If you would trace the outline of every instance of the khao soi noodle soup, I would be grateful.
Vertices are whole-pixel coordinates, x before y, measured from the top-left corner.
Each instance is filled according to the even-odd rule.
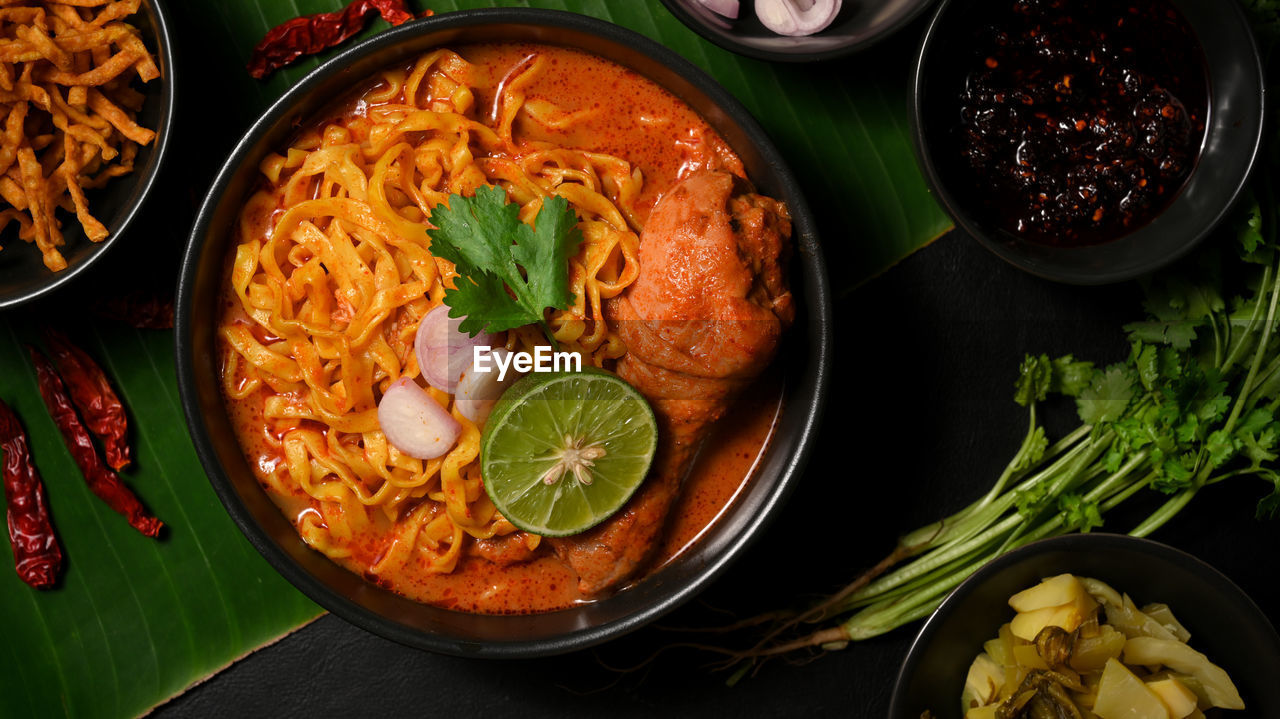
[[[421,602],[476,613],[521,613],[553,610],[606,596],[633,583],[690,545],[732,500],[767,447],[782,398],[777,373],[765,371],[794,312],[785,273],[790,227],[785,205],[752,192],[739,158],[694,110],[635,72],[577,50],[527,44],[483,44],[431,51],[406,66],[387,69],[262,161],[259,186],[245,202],[224,276],[219,341],[223,396],[244,453],[260,482],[310,547],[370,581]],[[453,394],[426,385],[414,345],[420,323],[461,279],[453,263],[431,254],[430,214],[454,193],[468,198],[488,185],[502,188],[526,225],[553,196],[566,199],[583,237],[567,271],[573,302],[544,316],[560,350],[578,353],[584,366],[613,371],[647,397],[657,419],[659,449],[648,476],[624,509],[582,535],[549,539],[519,529],[499,513],[486,493],[481,468],[481,423],[468,417]],[[458,439],[438,458],[416,459],[389,442],[379,423],[378,405],[393,382],[408,377],[458,423]],[[537,323],[494,334],[493,344],[515,352],[550,343]]]

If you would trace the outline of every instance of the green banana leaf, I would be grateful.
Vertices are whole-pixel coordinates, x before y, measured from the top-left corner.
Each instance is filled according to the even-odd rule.
[[[86,321],[85,308],[122,290],[119,278],[171,288],[195,204],[211,179],[217,153],[197,171],[170,173],[188,184],[186,202],[152,199],[145,211],[146,221],[88,277],[68,286],[56,300],[0,315],[0,397],[20,415],[30,437],[68,563],[57,590],[33,591],[16,578],[6,541],[0,550],[0,716],[135,716],[317,616],[321,611],[276,574],[238,532],[211,491],[186,431],[174,373],[171,331],[137,330],[116,322]],[[415,7],[438,12],[504,4],[563,9],[612,20],[672,47],[723,83],[761,121],[796,171],[817,216],[835,287],[843,291],[884,270],[946,230],[949,224],[929,195],[914,163],[907,128],[907,68],[916,37],[902,37],[870,54],[816,66],[776,65],[738,57],[701,39],[653,0],[537,0],[517,3],[480,0],[424,0]],[[160,541],[144,538],[88,492],[42,403],[23,344],[39,344],[40,328],[51,320],[65,327],[105,367],[129,409],[136,462],[123,476],[168,528]],[[341,0],[168,0],[178,38],[179,113],[214,106],[224,122],[213,126],[179,114],[179,126],[200,125],[205,149],[229,149],[252,118],[326,56],[303,61],[259,83],[243,70],[252,47],[269,27],[300,14],[338,9]],[[386,29],[379,20],[365,34]]]
[[[136,716],[252,650],[317,617],[321,611],[274,572],[241,535],[212,492],[185,429],[174,372],[172,332],[136,330],[116,323],[80,327],[71,336],[103,365],[129,411],[136,467],[122,474],[147,506],[168,525],[158,541],[145,537],[90,493],[42,402],[24,344],[38,344],[39,333],[35,324],[13,317],[0,322],[0,396],[19,415],[27,431],[68,564],[58,589],[38,593],[21,582],[13,570],[7,541],[0,556],[0,627],[6,648],[0,651],[0,717]]]

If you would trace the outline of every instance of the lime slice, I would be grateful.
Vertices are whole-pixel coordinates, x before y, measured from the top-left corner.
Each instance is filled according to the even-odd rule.
[[[499,511],[516,527],[541,536],[574,535],[593,527],[621,508],[644,480],[656,450],[657,428],[652,410],[641,394],[620,378],[600,370],[590,369],[582,372],[530,374],[511,387],[496,404],[486,424],[481,443],[482,474],[487,493]]]

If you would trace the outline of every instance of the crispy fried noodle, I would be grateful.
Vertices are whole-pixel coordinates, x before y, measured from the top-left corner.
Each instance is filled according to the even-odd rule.
[[[68,266],[59,248],[65,245],[58,208],[74,214],[89,241],[100,242],[108,236],[108,229],[90,213],[85,190],[102,188],[110,179],[131,173],[139,147],[153,142],[155,133],[134,121],[146,97],[130,85],[135,77],[147,83],[160,77],[160,71],[142,40],[138,29],[122,21],[139,10],[140,0],[0,0],[0,153],[0,232],[16,221],[20,239],[37,244],[46,267],[55,272]]]
[[[224,393],[234,401],[262,392],[267,441],[285,459],[265,474],[276,493],[311,499],[297,521],[304,540],[335,559],[350,555],[346,542],[379,512],[395,524],[394,534],[371,572],[392,572],[420,552],[430,572],[453,572],[467,538],[501,537],[518,531],[497,513],[482,488],[478,461],[480,432],[441,391],[429,390],[465,428],[456,446],[444,457],[424,462],[390,447],[378,424],[376,399],[395,379],[419,375],[412,339],[421,319],[441,301],[456,275],[451,263],[432,256],[427,231],[431,210],[451,193],[470,195],[481,185],[501,185],[529,223],[549,196],[563,196],[575,211],[585,240],[570,267],[575,304],[547,317],[561,348],[576,351],[597,367],[620,357],[626,348],[605,321],[600,302],[621,293],[639,274],[635,203],[644,180],[625,159],[518,138],[515,129],[521,114],[545,127],[572,124],[576,118],[539,99],[526,102],[523,89],[543,72],[543,58],[531,55],[504,83],[492,108],[476,108],[474,68],[454,52],[439,50],[421,57],[412,67],[386,72],[358,104],[359,110],[299,135],[285,154],[270,154],[260,165],[263,183],[243,212],[229,281],[242,310],[222,325]],[[529,349],[542,335],[534,328],[507,332],[507,347]],[[540,539],[530,535],[523,539],[531,550]]]

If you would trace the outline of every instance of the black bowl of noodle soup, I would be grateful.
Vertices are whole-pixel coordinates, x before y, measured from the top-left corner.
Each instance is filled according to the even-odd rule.
[[[176,346],[179,382],[185,414],[199,455],[219,498],[247,538],[281,574],[323,607],[365,629],[410,646],[453,655],[488,657],[527,657],[553,655],[595,645],[635,629],[674,609],[710,584],[762,532],[797,480],[812,448],[830,373],[832,345],[830,294],[815,225],[795,179],[769,138],[741,105],[707,75],[663,46],[619,26],[575,14],[527,9],[486,9],[448,13],[410,22],[350,48],[321,66],[269,108],[244,136],[219,173],[200,210],[182,266],[178,292]],[[263,161],[298,138],[299,129],[332,114],[334,99],[346,97],[385,68],[404,66],[435,48],[480,47],[506,43],[528,43],[580,51],[612,63],[659,86],[699,116],[726,145],[758,192],[786,203],[792,221],[790,280],[796,315],[768,372],[780,395],[770,434],[746,480],[727,498],[723,507],[674,557],[633,584],[611,594],[550,611],[504,614],[463,611],[415,601],[346,569],[304,541],[255,474],[224,401],[219,334],[234,234],[246,201],[260,184]]]

